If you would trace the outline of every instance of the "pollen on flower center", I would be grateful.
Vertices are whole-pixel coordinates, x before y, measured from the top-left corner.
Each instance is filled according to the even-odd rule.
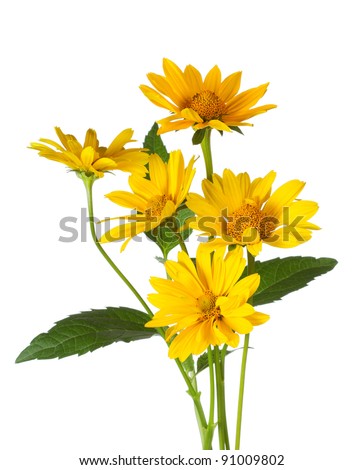
[[[219,119],[225,111],[226,107],[225,103],[218,97],[215,93],[208,90],[205,90],[200,93],[195,94],[192,98],[185,106],[191,108],[198,113],[201,118],[205,121],[209,121],[215,119]]]
[[[198,297],[197,301],[197,305],[201,310],[201,320],[207,320],[213,317],[217,319],[221,316],[220,307],[216,307],[216,302],[217,296],[212,293],[211,291],[207,290],[202,296]]]
[[[148,207],[145,211],[146,218],[149,220],[155,217],[160,217],[164,208],[166,204],[169,199],[166,195],[157,195],[150,199],[148,206]]]
[[[226,229],[227,235],[242,243],[244,231],[249,228],[253,228],[257,230],[261,239],[268,238],[270,234],[276,227],[276,221],[274,218],[270,217],[256,206],[248,203],[242,206],[231,214],[228,220]]]

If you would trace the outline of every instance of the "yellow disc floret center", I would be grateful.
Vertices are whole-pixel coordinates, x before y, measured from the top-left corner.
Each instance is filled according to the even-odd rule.
[[[261,210],[254,204],[246,203],[238,209],[234,211],[228,219],[227,226],[227,235],[240,242],[244,242],[243,237],[245,230],[252,228],[257,230],[261,239],[268,238],[272,231],[276,228],[276,224],[273,218],[268,216],[265,212]]]
[[[153,197],[149,200],[149,201],[147,209],[145,210],[145,214],[148,220],[149,220],[156,217],[160,217],[162,214],[162,212],[165,207],[167,202],[170,198],[169,198],[165,195],[158,195]]]
[[[201,320],[204,321],[213,318],[217,319],[221,317],[221,313],[220,308],[216,306],[216,300],[218,296],[214,295],[210,290],[206,290],[203,295],[197,298],[197,305],[201,311]]]
[[[219,119],[225,111],[226,107],[225,103],[213,92],[208,90],[205,90],[201,92],[194,95],[186,107],[191,108],[198,113],[201,118],[205,121],[209,121],[215,119]]]

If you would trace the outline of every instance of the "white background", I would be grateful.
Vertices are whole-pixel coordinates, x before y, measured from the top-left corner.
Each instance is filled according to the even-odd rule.
[[[192,62],[204,75],[217,63],[224,76],[243,69],[242,90],[270,81],[269,90],[260,104],[275,103],[280,107],[252,120],[256,127],[243,129],[246,136],[212,134],[216,172],[226,167],[261,177],[273,168],[278,172],[277,185],[296,177],[308,182],[302,196],[319,202],[321,208],[314,221],[322,227],[305,246],[287,251],[264,247],[264,258],[297,254],[338,258],[338,268],[278,303],[261,307],[272,319],[253,333],[249,352],[242,452],[284,454],[287,470],[362,468],[363,418],[363,354],[362,263],[363,205],[362,201],[363,117],[362,21],[359,1],[294,1],[284,0],[234,1],[68,1],[13,1],[1,6],[1,197],[1,268],[3,272],[1,312],[1,389],[2,469],[72,470],[80,468],[78,457],[150,456],[201,455],[192,405],[178,371],[159,338],[128,344],[119,343],[81,357],[13,364],[16,357],[35,335],[48,330],[56,320],[86,309],[122,305],[140,307],[90,243],[59,243],[61,217],[80,217],[80,208],[86,206],[83,184],[60,165],[40,158],[26,146],[40,137],[54,138],[53,125],[82,139],[88,127],[97,129],[101,143],[107,146],[120,130],[132,127],[139,142],[155,120],[166,116],[168,112],[151,104],[138,89],[148,71],[162,73],[162,57],[169,57],[182,67]],[[106,248],[144,295],[150,292],[148,276],[164,274],[153,258],[159,250],[146,240],[132,244],[120,255],[118,243]],[[95,210],[98,217],[122,215],[122,209],[102,198],[109,191],[126,187],[127,176],[119,173],[95,183]],[[234,422],[240,353],[227,359],[229,421]],[[187,158],[201,150],[191,145],[191,130],[165,135],[168,149],[181,148]],[[199,181],[204,175],[200,158],[194,189],[199,191]],[[207,393],[204,375],[201,384]]]

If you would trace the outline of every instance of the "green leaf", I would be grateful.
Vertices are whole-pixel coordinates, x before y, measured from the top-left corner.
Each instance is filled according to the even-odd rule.
[[[107,307],[106,309],[94,310],[79,313],[58,321],[47,333],[43,333],[34,338],[28,347],[22,351],[15,362],[19,363],[35,359],[43,359],[62,358],[76,354],[81,355],[119,341],[128,342],[135,340],[146,339],[158,333],[152,328],[145,328],[144,324],[150,319],[144,312],[125,307]]]
[[[254,305],[261,305],[270,303],[279,300],[286,295],[302,288],[317,277],[330,271],[337,265],[337,260],[330,258],[321,258],[294,256],[295,257],[277,258],[267,261],[261,262],[257,261],[255,264],[255,271],[262,276],[259,287],[254,295]],[[246,276],[246,268],[242,276]]]
[[[202,141],[205,135],[206,129],[207,128],[202,128],[204,129],[199,129],[193,134],[192,141],[193,145],[197,145],[201,144]]]
[[[157,153],[161,157],[164,162],[168,162],[169,158],[169,154],[163,142],[161,137],[157,134],[158,128],[157,123],[154,123],[152,127],[146,136],[144,141],[143,146],[149,150],[149,154]]]
[[[151,231],[145,233],[147,236],[158,245],[162,252],[165,259],[170,251],[180,243],[180,239],[176,232],[185,224],[188,219],[195,214],[188,208],[182,208],[175,215],[167,219],[162,225],[157,227]],[[187,228],[179,233],[183,240],[186,240],[192,232],[192,229]]]
[[[198,357],[197,364],[196,375],[203,371],[204,370],[209,367],[208,360],[208,353],[206,352],[204,353]],[[226,351],[225,356],[226,357],[232,353],[241,349],[243,348],[237,348],[235,349]],[[213,361],[215,364],[215,354],[213,354]],[[220,355],[220,359],[221,357],[221,350],[219,351]]]
[[[197,364],[196,375],[204,370],[209,367],[208,360],[208,353],[206,352],[204,353],[198,357]]]
[[[241,134],[242,135],[244,135],[240,128],[241,127],[235,126],[230,126],[230,128],[231,130]]]
[[[192,355],[190,355],[182,364],[185,371],[190,375],[194,375],[195,373],[195,365],[194,360]]]

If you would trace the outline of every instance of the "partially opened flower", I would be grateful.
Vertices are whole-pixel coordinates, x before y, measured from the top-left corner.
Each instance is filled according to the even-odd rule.
[[[148,161],[148,154],[140,148],[135,148],[125,149],[125,145],[132,142],[133,129],[126,129],[117,136],[108,147],[100,147],[96,132],[92,129],[88,129],[83,145],[72,135],[63,133],[59,127],[54,128],[61,143],[61,144],[48,139],[39,139],[40,142],[30,144],[30,148],[38,151],[40,156],[59,162],[64,164],[73,170],[95,176],[99,178],[103,176],[105,171],[120,170],[143,176],[147,171],[145,166]]]
[[[258,274],[254,274],[239,280],[245,267],[245,261],[242,255],[242,248],[238,247],[224,255],[225,250],[217,250],[213,255],[202,249],[200,245],[197,251],[196,260],[196,266],[186,253],[180,252],[178,256],[178,262],[168,260],[165,265],[170,280],[152,277],[150,282],[157,292],[148,296],[149,301],[159,309],[151,321],[147,322],[145,326],[150,327],[161,327],[171,325],[166,334],[166,341],[172,340],[169,349],[169,358],[179,358],[182,362],[191,354],[199,355],[211,346],[226,344],[232,347],[237,347],[239,343],[239,334],[246,334],[251,332],[254,326],[262,324],[269,319],[268,315],[256,312],[252,306],[247,302],[259,286],[260,278]]]
[[[168,218],[174,215],[181,204],[185,200],[195,173],[193,165],[196,158],[192,157],[186,168],[181,150],[172,151],[167,164],[156,154],[151,155],[149,159],[149,179],[134,174],[129,177],[129,184],[133,192],[121,191],[115,191],[105,195],[111,201],[123,207],[134,209],[138,213],[118,218],[127,221],[104,234],[100,239],[101,243],[109,242],[117,240],[126,240],[120,249],[123,250],[131,238],[142,232],[147,232],[157,227]]]
[[[253,125],[245,121],[277,106],[270,104],[253,108],[266,92],[269,83],[239,93],[242,72],[235,72],[222,80],[219,66],[214,66],[203,79],[200,72],[193,65],[188,65],[183,72],[172,60],[163,59],[164,76],[153,73],[147,75],[154,88],[144,85],[140,86],[141,90],[150,101],[158,106],[167,109],[172,115],[158,121],[160,125],[159,134],[174,130],[178,130],[191,127],[195,130],[202,129],[209,127],[222,131],[231,131],[231,127]]]
[[[204,179],[202,186],[204,197],[193,193],[188,195],[187,206],[198,215],[190,227],[199,230],[209,235],[218,237],[206,244],[212,249],[217,247],[236,244],[246,246],[250,253],[255,256],[259,253],[262,247],[262,242],[281,248],[295,247],[311,238],[311,231],[320,228],[308,220],[318,211],[318,205],[315,201],[295,200],[306,184],[298,180],[292,180],[285,183],[271,194],[272,185],[277,174],[272,170],[264,177],[251,181],[247,173],[234,174],[231,170],[225,169],[222,177],[214,174],[212,182]]]

